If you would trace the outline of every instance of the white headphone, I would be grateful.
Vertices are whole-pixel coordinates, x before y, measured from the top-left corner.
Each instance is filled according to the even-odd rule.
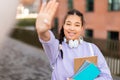
[[[83,37],[81,37],[77,40],[70,40],[69,39],[68,44],[70,48],[75,48],[79,46],[79,44],[83,42]],[[64,36],[64,42],[67,42],[66,38]]]

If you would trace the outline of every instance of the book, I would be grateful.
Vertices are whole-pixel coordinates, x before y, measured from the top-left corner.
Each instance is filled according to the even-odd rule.
[[[89,61],[85,60],[81,67],[79,69],[72,77],[73,80],[94,80],[100,73],[100,71],[97,66],[93,63]]]
[[[84,62],[86,60],[91,62],[95,64],[96,66],[97,64],[97,56],[91,56],[89,57],[77,58],[74,59],[74,72],[76,73],[81,66]]]

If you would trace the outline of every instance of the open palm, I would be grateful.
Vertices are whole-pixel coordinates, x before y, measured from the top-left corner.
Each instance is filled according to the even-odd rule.
[[[51,29],[52,20],[54,19],[55,13],[57,9],[58,5],[58,1],[57,3],[56,0],[51,0],[46,4],[47,3],[42,3],[42,5],[40,9],[40,11],[37,18],[36,23],[36,28],[38,33],[41,33],[46,31],[50,29]]]

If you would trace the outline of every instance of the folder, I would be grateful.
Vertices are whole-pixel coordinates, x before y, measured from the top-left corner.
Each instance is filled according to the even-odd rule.
[[[75,80],[94,80],[100,73],[100,71],[97,66],[93,63],[89,61],[85,61],[81,67],[79,69],[73,76],[72,79]]]
[[[91,62],[95,64],[96,66],[97,64],[97,56],[91,56],[89,57],[77,58],[74,59],[74,72],[76,73],[84,62],[85,60],[86,62],[86,60]]]

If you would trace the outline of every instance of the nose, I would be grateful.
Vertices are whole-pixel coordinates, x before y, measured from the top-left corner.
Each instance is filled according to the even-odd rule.
[[[74,26],[70,26],[69,28],[70,30],[74,30]]]

